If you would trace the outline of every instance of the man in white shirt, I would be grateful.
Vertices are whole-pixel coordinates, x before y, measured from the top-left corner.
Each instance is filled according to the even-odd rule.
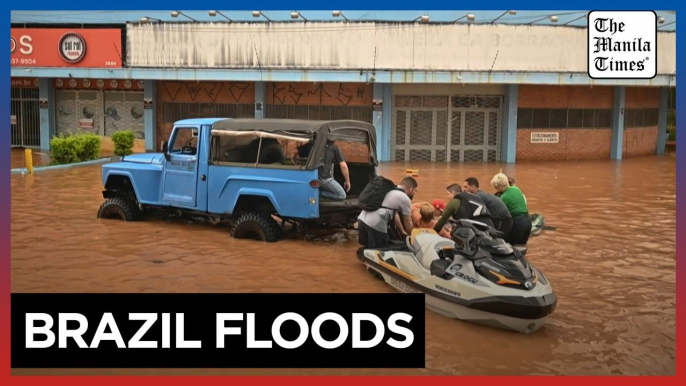
[[[388,235],[388,227],[393,220],[398,228],[402,227],[407,234],[411,234],[413,227],[411,212],[411,200],[415,193],[418,185],[416,180],[411,177],[405,177],[397,187],[386,194],[381,208],[374,211],[362,211],[358,218],[358,231],[359,243],[367,248],[380,248],[390,245],[390,239]],[[396,212],[400,218],[396,218]]]

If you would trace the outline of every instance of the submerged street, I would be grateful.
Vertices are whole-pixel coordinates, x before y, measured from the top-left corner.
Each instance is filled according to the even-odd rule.
[[[620,163],[608,161],[578,161],[505,164],[381,163],[378,173],[399,182],[407,168],[419,169],[417,201],[445,199],[445,186],[469,177],[478,178],[484,191],[494,192],[489,180],[500,170],[515,179],[527,198],[530,212],[544,214],[547,225],[558,228],[531,238],[527,258],[548,277],[560,302],[544,327],[534,335],[523,335],[456,321],[426,310],[426,369],[252,370],[213,369],[117,370],[13,370],[13,374],[186,374],[431,375],[596,375],[627,374],[675,375],[676,269],[676,179],[675,156],[627,158]],[[274,244],[231,238],[227,227],[176,220],[153,219],[136,223],[96,219],[96,213],[103,200],[99,165],[11,176],[11,292],[117,293],[178,292],[395,292],[390,286],[371,277],[354,255],[358,247],[356,231],[317,231],[305,240],[292,237]],[[12,152],[12,167],[23,167],[23,153]]]

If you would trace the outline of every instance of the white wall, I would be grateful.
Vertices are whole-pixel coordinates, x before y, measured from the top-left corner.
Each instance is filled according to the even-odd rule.
[[[243,23],[129,24],[127,35],[128,64],[133,67],[234,68],[323,69],[364,69],[395,70],[527,72],[572,72],[587,73],[587,29],[556,26],[437,24],[343,23],[312,23]],[[676,33],[658,33],[658,74],[673,74],[676,69]]]

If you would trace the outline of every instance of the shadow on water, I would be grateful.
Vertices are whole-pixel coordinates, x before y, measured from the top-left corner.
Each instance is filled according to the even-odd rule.
[[[463,374],[562,374],[585,375],[634,374],[675,375],[675,321],[676,175],[674,154],[661,157],[630,158],[620,163],[602,161],[501,164],[474,164],[386,163],[379,166],[380,173],[399,182],[408,166],[419,170],[417,201],[445,197],[445,186],[472,176],[480,179],[483,190],[492,191],[487,181],[500,170],[514,177],[526,195],[531,212],[545,214],[546,224],[558,228],[531,239],[528,258],[549,277],[560,300],[557,309],[545,327],[533,335],[521,335],[451,320],[426,310],[426,369],[406,370],[204,370],[14,370],[12,374],[312,374],[444,375]],[[371,278],[356,257],[356,231],[315,231],[306,239],[290,237],[276,244],[231,239],[228,228],[180,220],[153,219],[137,223],[95,219],[101,201],[100,165],[36,173],[32,176],[12,175],[11,185],[12,292],[394,292],[389,286]],[[266,265],[279,275],[262,275]]]

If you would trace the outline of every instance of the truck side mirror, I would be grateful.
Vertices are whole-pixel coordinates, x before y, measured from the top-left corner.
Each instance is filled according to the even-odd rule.
[[[169,161],[170,159],[170,155],[168,151],[168,141],[164,141],[162,144],[162,151],[166,160]]]

